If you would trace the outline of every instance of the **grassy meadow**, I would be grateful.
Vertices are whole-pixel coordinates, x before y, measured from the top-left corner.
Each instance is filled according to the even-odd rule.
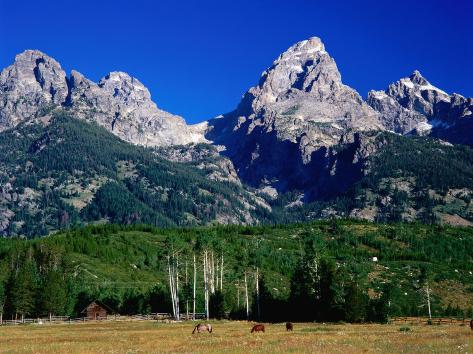
[[[250,334],[252,323],[241,321],[213,321],[214,333],[191,334],[194,324],[190,322],[178,323],[159,323],[151,322],[103,322],[63,325],[33,325],[0,327],[0,353],[160,353],[175,352],[198,353],[277,353],[281,352],[306,353],[465,353],[473,353],[473,333],[468,326],[452,325],[409,325],[410,331],[400,331],[401,325],[364,324],[360,325],[340,324],[296,323],[293,332],[286,332],[284,324],[266,324],[266,332]]]

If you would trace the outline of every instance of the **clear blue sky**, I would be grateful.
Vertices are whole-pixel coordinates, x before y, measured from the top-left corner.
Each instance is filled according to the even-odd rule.
[[[336,60],[345,83],[355,88],[365,97],[369,89],[384,89],[389,83],[409,74],[416,68],[435,85],[450,93],[454,92],[473,97],[473,0],[355,0],[351,1],[329,0],[222,0],[218,1],[118,0],[46,0],[42,1],[0,0],[0,68],[12,63],[16,54],[26,49],[38,49],[56,58],[67,72],[74,68],[95,81],[111,71],[125,71],[136,77],[150,89],[153,98],[159,107],[182,116],[189,122],[197,122],[231,110],[237,105],[242,94],[257,82],[261,73],[283,51],[293,43],[314,36],[322,37],[328,51]]]

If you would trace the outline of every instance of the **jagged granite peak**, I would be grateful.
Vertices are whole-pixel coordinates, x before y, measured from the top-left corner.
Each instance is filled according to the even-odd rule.
[[[188,126],[182,117],[173,115],[158,108],[151,98],[149,90],[137,79],[123,72],[111,72],[100,80],[97,84],[87,79],[74,70],[71,75],[71,82],[70,109],[78,116],[82,118],[92,120],[105,127],[119,137],[132,143],[147,146],[159,146],[182,145],[204,141],[202,130],[206,128],[202,125]]]
[[[0,131],[16,126],[19,122],[36,116],[44,109],[50,106],[59,105],[64,103],[68,95],[68,87],[65,73],[57,61],[45,54],[37,50],[27,50],[22,53],[17,55],[13,64],[3,70],[0,74]]]
[[[237,109],[229,115],[233,118],[234,127],[230,131],[244,129],[249,135],[255,127],[262,126],[266,132],[276,132],[279,139],[300,143],[301,152],[307,162],[310,161],[312,152],[317,148],[323,146],[330,146],[336,144],[342,134],[349,130],[361,131],[383,129],[376,112],[367,105],[356,91],[342,83],[340,74],[333,58],[328,54],[322,41],[315,36],[309,39],[299,42],[292,46],[275,60],[270,68],[263,73],[258,85],[248,90]]]
[[[471,114],[471,100],[457,94],[450,95],[444,91],[434,86],[416,70],[408,77],[403,78],[392,84],[384,91],[372,91],[368,93],[367,101],[370,106],[380,113],[381,120],[387,129],[400,134],[414,134],[423,135],[430,134],[436,136],[440,135],[448,140],[448,134],[444,133],[458,123],[458,118],[467,117]]]
[[[189,143],[204,142],[203,132],[206,128],[205,123],[189,127],[183,118],[159,109],[151,99],[150,91],[138,80],[123,72],[111,72],[97,83],[87,79],[84,75],[74,70],[68,78],[56,60],[37,50],[28,50],[16,56],[15,62],[0,73],[0,131],[13,127],[23,121],[42,115],[47,110],[60,107],[68,109],[78,117],[94,121],[128,142],[148,146],[184,145]]]
[[[257,86],[250,88],[235,111],[209,122],[210,131],[206,136],[217,144],[224,146],[224,154],[231,158],[241,178],[246,182],[256,187],[272,186],[279,191],[317,189],[318,180],[325,174],[328,160],[334,158],[330,148],[338,145],[344,136],[361,132],[384,129],[377,112],[367,105],[356,91],[342,83],[341,76],[334,59],[328,54],[322,41],[316,37],[296,43],[278,57],[268,69],[264,71]],[[321,190],[316,190],[313,195],[322,195]]]

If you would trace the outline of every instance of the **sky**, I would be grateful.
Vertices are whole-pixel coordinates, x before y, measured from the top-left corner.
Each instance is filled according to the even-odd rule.
[[[110,71],[124,71],[137,78],[149,88],[153,99],[160,108],[182,116],[190,123],[196,123],[233,110],[246,90],[257,83],[261,74],[283,51],[296,42],[314,36],[320,37],[331,56],[335,58],[345,84],[355,88],[364,98],[370,89],[384,89],[392,82],[409,75],[416,69],[434,85],[450,93],[455,92],[473,98],[473,0],[329,0],[218,0],[182,1],[152,0],[46,0],[40,1],[0,0],[0,69],[13,63],[15,55],[27,49],[38,49],[58,60],[67,73],[74,69],[96,82]]]

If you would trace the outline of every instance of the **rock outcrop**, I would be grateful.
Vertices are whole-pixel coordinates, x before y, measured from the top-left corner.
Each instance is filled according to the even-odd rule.
[[[25,120],[35,117],[44,110],[64,103],[68,94],[68,89],[66,75],[58,62],[46,55],[36,50],[28,50],[16,56],[15,62],[0,73],[0,131],[13,127]]]
[[[0,131],[14,127],[21,122],[43,115],[47,110],[59,107],[68,109],[77,117],[96,122],[124,140],[136,144],[147,146],[159,146],[180,145],[206,141],[203,137],[204,124],[188,126],[182,117],[173,115],[158,108],[151,98],[150,92],[140,81],[122,72],[111,72],[97,83],[92,82],[76,71],[72,71],[70,78],[67,78],[59,63],[41,52],[28,50],[17,56],[14,63],[2,71],[0,78]]]
[[[116,135],[125,140],[135,144],[147,146],[159,146],[182,145],[204,141],[200,126],[188,126],[183,118],[169,113],[159,109],[151,99],[150,91],[139,81],[123,72],[112,72],[100,80],[97,84],[89,80],[76,71],[72,71],[70,83],[71,91],[69,106],[76,116],[94,121],[103,126]]]
[[[414,71],[411,76],[402,79],[392,84],[384,91],[370,91],[367,100],[368,104],[379,113],[384,126],[389,130],[401,134],[431,135],[456,143],[473,143],[473,138],[465,128],[473,126],[473,100],[457,94],[450,95],[429,83],[418,71]]]
[[[355,134],[384,129],[377,112],[367,105],[356,91],[342,83],[340,74],[333,58],[329,55],[320,39],[314,37],[294,45],[276,59],[271,67],[262,74],[259,84],[248,91],[235,111],[213,120],[209,122],[210,130],[206,137],[225,148],[224,154],[231,158],[243,180],[257,187],[271,185],[282,191],[293,189],[312,190],[311,194],[320,195],[324,193],[318,184],[325,172],[332,176],[337,174],[330,170],[335,152],[332,148],[340,144],[343,139],[355,140]],[[345,181],[351,180],[351,176],[344,176]]]

